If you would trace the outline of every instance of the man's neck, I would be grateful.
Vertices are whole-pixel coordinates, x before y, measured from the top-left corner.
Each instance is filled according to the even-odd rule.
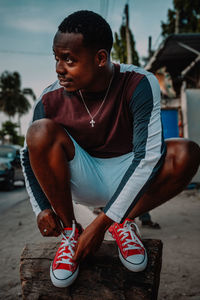
[[[97,78],[94,82],[94,84],[91,89],[83,89],[81,90],[83,94],[94,93],[100,93],[107,90],[114,75],[114,64],[110,62],[109,64],[104,67],[100,68],[99,71],[96,76]]]

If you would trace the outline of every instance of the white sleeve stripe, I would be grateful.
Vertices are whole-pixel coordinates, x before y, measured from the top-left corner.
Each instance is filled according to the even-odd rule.
[[[31,205],[35,214],[36,214],[36,218],[37,216],[41,211],[41,210],[35,198],[31,188],[26,174],[23,160],[24,156],[24,152],[27,146],[26,147],[26,142],[24,145],[24,149],[23,147],[20,152],[21,152],[21,163],[24,176],[25,180],[25,183],[28,194],[30,198]]]
[[[151,176],[152,172],[159,160],[161,156],[162,138],[162,128],[159,115],[157,113],[158,106],[160,106],[160,93],[156,95],[157,87],[155,90],[153,87],[155,83],[155,80],[153,76],[146,76],[152,88],[153,98],[153,108],[148,126],[148,135],[146,143],[145,152],[145,157],[141,159],[133,174],[130,177],[117,197],[111,205],[106,212],[106,215],[117,222],[121,221],[126,213],[133,204],[138,195]],[[158,134],[155,137],[155,132]]]

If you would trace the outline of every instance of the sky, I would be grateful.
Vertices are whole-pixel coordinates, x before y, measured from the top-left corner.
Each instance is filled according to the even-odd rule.
[[[11,72],[16,71],[20,73],[22,81],[22,88],[32,88],[37,97],[42,93],[43,89],[56,80],[55,63],[52,51],[52,41],[58,26],[66,16],[75,11],[83,9],[91,10],[102,15],[110,25],[113,32],[118,32],[121,24],[125,4],[129,3],[129,24],[135,39],[137,49],[140,58],[147,56],[148,50],[148,37],[152,35],[152,46],[155,51],[161,42],[161,21],[167,22],[167,12],[169,8],[173,8],[173,0],[131,0],[127,1],[123,0],[28,0],[0,0],[0,74],[6,70]],[[22,133],[26,132],[28,124],[31,119],[31,113],[22,118]],[[0,123],[6,119],[0,114]]]

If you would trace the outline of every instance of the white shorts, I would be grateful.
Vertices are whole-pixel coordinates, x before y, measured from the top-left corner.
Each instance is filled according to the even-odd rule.
[[[71,178],[71,185],[72,199],[77,203],[88,206],[93,207],[104,207],[111,198],[121,181],[126,171],[130,165],[134,157],[133,151],[122,156],[111,158],[99,158],[93,157],[87,153],[84,149],[79,146],[75,140],[71,137],[74,144],[75,150],[75,155],[73,159],[69,163],[70,172]]]

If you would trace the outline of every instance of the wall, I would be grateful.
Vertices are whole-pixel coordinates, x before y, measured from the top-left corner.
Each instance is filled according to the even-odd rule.
[[[182,105],[183,119],[184,133],[184,137],[188,138],[196,142],[200,145],[200,89],[187,89],[183,88],[182,91],[181,95]],[[200,167],[197,173],[193,179],[192,182],[200,182]]]

